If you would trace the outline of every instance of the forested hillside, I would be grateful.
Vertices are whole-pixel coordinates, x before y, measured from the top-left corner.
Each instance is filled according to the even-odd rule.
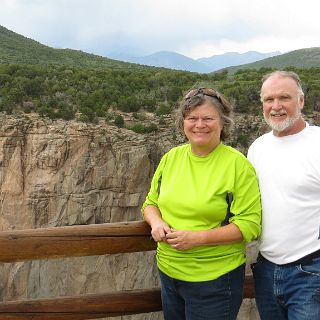
[[[120,126],[126,126],[119,112],[133,113],[137,119],[143,119],[144,112],[151,112],[161,116],[172,112],[185,92],[193,87],[204,86],[214,87],[226,95],[234,103],[236,113],[251,114],[257,114],[260,109],[259,92],[261,75],[276,69],[263,67],[259,69],[240,69],[232,73],[226,70],[211,74],[202,74],[123,63],[73,50],[61,50],[50,48],[0,26],[0,111],[8,113],[26,113],[35,112],[52,119],[61,118],[68,120],[76,117],[81,120],[93,122],[100,118]],[[305,113],[310,114],[315,111],[320,111],[320,67],[307,68],[299,68],[291,67],[287,69],[296,71],[301,77],[306,95],[306,104]],[[304,60],[310,54],[310,49],[299,50]],[[280,55],[270,59],[281,59]],[[263,64],[268,59],[258,62]],[[153,125],[152,130],[158,129]]]
[[[262,60],[240,66],[233,67],[227,68],[230,72],[234,72],[240,69],[250,69],[271,68],[276,69],[274,68],[280,69],[291,68],[293,67],[303,69],[309,68],[320,67],[320,47],[313,48],[309,48],[291,51],[291,52]]]
[[[46,65],[67,66],[95,68],[102,69],[106,68],[111,69],[141,69],[141,66],[136,64],[126,63],[87,53],[78,50],[66,49],[55,49],[44,45],[34,40],[25,37],[7,29],[1,26],[0,27],[0,64],[5,64],[40,65]]]
[[[234,104],[236,112],[245,113],[258,113],[260,104],[259,99],[260,80],[263,74],[273,69],[247,70],[240,70],[231,76],[226,72],[218,73],[210,75],[166,70],[160,71],[152,68],[138,71],[126,70],[100,70],[79,68],[63,66],[49,66],[15,65],[1,64],[0,69],[0,110],[7,113],[18,112],[36,112],[51,118],[58,118],[71,119],[80,111],[82,121],[93,121],[97,117],[113,118],[117,110],[125,112],[155,112],[159,115],[169,113],[176,107],[184,92],[194,86],[206,85],[214,87],[224,93]],[[301,76],[306,94],[306,112],[320,111],[320,67],[310,69],[295,69]]]

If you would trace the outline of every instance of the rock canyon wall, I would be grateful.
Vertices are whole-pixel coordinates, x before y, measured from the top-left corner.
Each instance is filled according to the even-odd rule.
[[[140,209],[149,188],[150,180],[162,154],[180,142],[172,128],[172,121],[169,119],[158,132],[146,135],[138,134],[126,129],[121,129],[102,121],[96,124],[87,124],[75,121],[45,120],[35,115],[19,116],[2,116],[0,120],[0,225],[1,231],[22,229],[141,220]],[[0,263],[0,294],[2,301],[30,299],[103,292],[127,289],[149,288],[159,286],[159,281],[153,252],[136,253],[11,263]],[[258,319],[253,301],[248,300],[243,303],[239,319]],[[117,317],[123,319],[162,319],[162,313]],[[250,250],[255,253],[254,245]]]

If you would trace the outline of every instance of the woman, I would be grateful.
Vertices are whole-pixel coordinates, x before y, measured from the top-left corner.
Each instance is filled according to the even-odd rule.
[[[145,221],[151,226],[153,239],[157,242],[157,260],[160,276],[164,318],[168,320],[221,319],[236,319],[242,300],[245,264],[245,243],[257,238],[261,230],[261,214],[260,195],[256,175],[251,165],[242,154],[222,142],[229,134],[232,121],[230,117],[232,107],[224,97],[213,89],[201,88],[192,90],[183,98],[178,115],[178,123],[189,143],[174,148],[164,155],[153,177],[150,190],[142,209]]]

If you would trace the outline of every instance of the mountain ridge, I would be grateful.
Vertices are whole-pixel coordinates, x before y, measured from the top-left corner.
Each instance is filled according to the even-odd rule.
[[[204,64],[184,55],[175,52],[165,51],[160,51],[144,56],[134,56],[128,55],[124,53],[114,53],[107,56],[113,59],[126,62],[136,63],[149,66],[159,67],[163,67],[176,70],[189,71],[191,72],[206,73],[210,72],[210,69]]]
[[[170,68],[171,69],[188,71],[202,73],[209,73],[231,66],[253,62],[280,54],[280,52],[261,53],[256,51],[250,51],[243,53],[233,52],[229,52],[222,54],[209,57],[194,59],[178,53],[169,51],[160,51],[149,55],[137,57],[128,55],[124,53],[111,53],[108,57],[121,61],[141,64],[150,66]]]
[[[241,65],[266,59],[267,58],[276,56],[282,54],[278,51],[274,52],[263,53],[256,51],[248,51],[244,53],[232,52],[228,52],[224,54],[218,55],[214,55],[210,57],[197,59],[199,61],[209,66],[213,70],[211,71],[216,71],[224,68],[237,65]]]

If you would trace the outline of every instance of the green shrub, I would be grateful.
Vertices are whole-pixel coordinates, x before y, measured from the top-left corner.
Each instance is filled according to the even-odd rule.
[[[141,123],[137,123],[128,128],[129,129],[137,133],[149,133],[158,131],[158,129],[157,125],[153,123],[149,125],[146,126]]]
[[[120,128],[124,127],[124,120],[122,116],[121,115],[117,115],[114,121],[115,125]]]

